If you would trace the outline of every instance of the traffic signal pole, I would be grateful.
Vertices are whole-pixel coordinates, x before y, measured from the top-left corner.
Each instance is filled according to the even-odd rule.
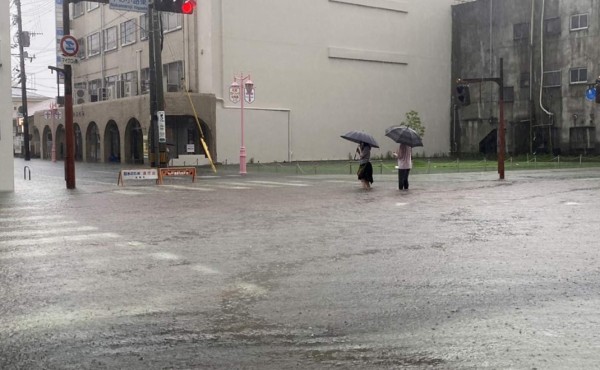
[[[503,180],[505,177],[505,136],[504,107],[504,86],[503,79],[504,75],[503,70],[503,58],[500,58],[500,77],[496,78],[459,78],[460,83],[471,83],[494,82],[498,84],[499,88],[499,113],[498,138],[498,148],[497,152],[498,156],[498,169],[499,179]]]

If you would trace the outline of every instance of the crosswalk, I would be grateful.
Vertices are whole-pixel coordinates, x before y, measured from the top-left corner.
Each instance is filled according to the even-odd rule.
[[[208,179],[196,179],[196,182],[192,183],[180,181],[176,183],[163,183],[160,187],[165,189],[184,190],[203,192],[207,192],[221,190],[241,190],[264,189],[287,188],[307,188],[315,185],[315,181],[301,180],[280,180],[276,181],[266,180],[248,180],[244,181],[232,178],[217,178],[213,177]]]

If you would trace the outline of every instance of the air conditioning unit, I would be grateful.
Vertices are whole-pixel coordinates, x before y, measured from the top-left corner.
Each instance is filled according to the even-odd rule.
[[[82,104],[90,102],[90,97],[87,90],[85,89],[77,89],[75,92],[74,100],[74,104],[79,105],[77,104]]]

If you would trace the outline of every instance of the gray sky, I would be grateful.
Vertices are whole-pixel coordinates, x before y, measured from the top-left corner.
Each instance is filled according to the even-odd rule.
[[[51,74],[48,65],[56,66],[56,58],[55,19],[55,0],[21,0],[23,31],[28,31],[32,34],[31,41],[31,46],[25,50],[32,59],[26,59],[25,66],[28,81],[27,85],[29,89],[28,91],[47,96],[52,97],[57,95],[56,74]],[[13,18],[17,13],[17,8],[14,0],[11,0],[11,32],[13,36],[13,42],[15,42],[14,36],[17,32],[17,25],[12,22]],[[11,49],[12,59],[12,69],[19,68],[18,47]],[[21,87],[16,83],[18,82],[13,80],[13,86]]]

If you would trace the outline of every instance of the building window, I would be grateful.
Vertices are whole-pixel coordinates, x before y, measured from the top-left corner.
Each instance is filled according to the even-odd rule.
[[[161,18],[163,26],[163,32],[167,32],[179,29],[182,27],[182,14],[166,12],[161,12]]]
[[[576,14],[578,15],[573,15],[571,16],[570,25],[570,30],[573,31],[581,30],[589,28],[588,27],[588,15],[586,14]]]
[[[560,87],[561,85],[561,74],[560,70],[556,71],[552,71],[544,72],[543,76],[544,80],[543,83],[543,87]]]
[[[121,78],[119,82],[118,89],[119,89],[118,93],[118,97],[136,96],[138,95],[137,82],[137,71],[134,71],[121,74]]]
[[[146,94],[149,93],[150,87],[150,72],[149,68],[143,68],[141,71],[140,79],[141,91],[142,94]]]
[[[175,92],[180,91],[183,77],[183,62],[181,61],[171,63],[163,65],[163,77],[166,78],[166,85],[165,87],[167,92]]]
[[[136,42],[136,24],[134,19],[132,19],[127,21],[120,24],[121,44],[123,46],[132,44]]]
[[[86,4],[86,10],[89,12],[95,9],[99,8],[100,3],[96,2],[87,1]]]
[[[85,38],[80,38],[79,40],[78,38],[79,50],[77,56],[80,59],[85,59],[86,55],[85,40]]]
[[[78,2],[80,3],[73,3],[72,6],[71,15],[72,13],[72,18],[74,19],[84,15],[84,3],[82,2]]]
[[[147,14],[144,14],[139,17],[140,37],[140,41],[147,40],[148,38],[148,28],[149,23],[148,21]]]
[[[578,84],[587,83],[587,68],[572,68],[570,71],[570,84]]]
[[[529,72],[525,72],[520,74],[520,87],[523,88],[529,88],[530,86],[530,74]]]
[[[100,54],[100,34],[101,33],[97,32],[88,36],[87,37],[87,53],[88,57],[94,56]]]
[[[530,24],[528,23],[520,23],[518,24],[514,24],[513,27],[513,39],[516,40],[525,40],[529,39]]]
[[[504,87],[503,92],[503,98],[504,102],[514,102],[514,87],[510,86],[506,87]]]
[[[560,35],[561,31],[560,18],[556,17],[558,18],[554,18],[546,19],[544,22],[544,30],[546,35],[553,36]]]
[[[109,51],[114,50],[117,48],[117,28],[118,27],[114,26],[107,29],[103,30],[103,38],[104,46],[103,50],[105,51]]]
[[[90,96],[90,101],[94,102],[98,100],[98,96],[99,90],[101,87],[101,81],[100,79],[96,79],[88,82],[88,92]]]

